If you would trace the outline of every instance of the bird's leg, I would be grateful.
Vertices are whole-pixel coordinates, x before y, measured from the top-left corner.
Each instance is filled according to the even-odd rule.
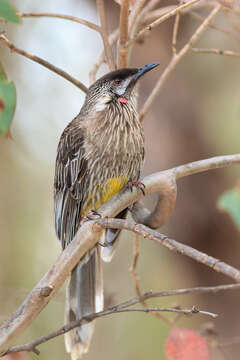
[[[133,191],[133,187],[137,187],[136,188],[141,190],[144,196],[145,196],[145,185],[141,182],[137,180],[129,180],[129,181],[126,186],[126,187],[132,191]]]

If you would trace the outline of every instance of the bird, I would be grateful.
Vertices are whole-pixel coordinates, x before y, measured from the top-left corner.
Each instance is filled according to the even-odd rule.
[[[138,80],[146,73],[156,67],[160,63],[151,63],[138,68],[122,68],[108,73],[99,79],[89,87],[82,107],[78,115],[65,128],[60,138],[57,150],[54,183],[54,203],[55,225],[56,234],[64,250],[72,240],[82,223],[91,211],[95,211],[124,187],[138,185],[145,154],[143,129],[137,112]],[[67,323],[81,318],[91,313],[102,311],[104,306],[102,270],[102,259],[109,262],[113,256],[120,230],[108,229],[104,235],[104,242],[108,245],[103,247],[98,244],[92,249],[88,251],[72,271],[66,287],[65,323]],[[66,351],[70,353],[72,360],[78,360],[88,351],[94,328],[94,320],[72,330],[65,334],[65,343]],[[116,216],[126,218],[128,208]]]

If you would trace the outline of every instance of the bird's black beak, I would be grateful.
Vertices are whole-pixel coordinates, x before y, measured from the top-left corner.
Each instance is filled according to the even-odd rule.
[[[135,80],[137,80],[143,75],[149,71],[153,69],[159,65],[159,63],[149,63],[151,64],[147,64],[142,67],[138,69],[138,71],[134,76]]]

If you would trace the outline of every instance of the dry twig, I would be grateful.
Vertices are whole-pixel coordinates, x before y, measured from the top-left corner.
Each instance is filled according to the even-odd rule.
[[[134,37],[129,40],[127,45],[129,46],[130,45],[138,40],[138,38],[142,37],[145,33],[150,31],[159,25],[163,22],[176,15],[176,14],[200,1],[201,0],[192,0],[188,2],[187,2],[182,5],[176,7],[172,10],[168,12],[164,15],[150,24],[145,27]]]
[[[218,315],[217,314],[205,311],[199,310],[194,306],[190,309],[164,308],[157,307],[155,308],[128,308],[127,301],[123,303],[107,309],[97,313],[90,314],[76,321],[70,323],[63,326],[59,329],[46,335],[39,338],[32,342],[22,345],[11,347],[4,355],[10,354],[16,352],[20,352],[24,351],[33,352],[39,356],[40,352],[37,348],[40,344],[44,343],[58,336],[62,335],[71,330],[95,319],[103,317],[114,314],[128,312],[146,312],[144,313],[155,312],[157,313],[162,312],[166,312],[175,313],[183,315],[194,315],[199,314],[209,316],[215,319]]]
[[[195,53],[211,54],[220,55],[236,57],[240,57],[240,53],[234,52],[235,51],[226,50],[222,50],[214,48],[208,48],[210,49],[204,48],[192,48],[191,50]]]
[[[210,24],[207,26],[230,37],[239,42],[239,36],[237,35],[233,32],[222,28],[218,26],[213,24]],[[201,22],[204,21],[204,17],[193,11],[189,11],[188,14],[195,19]]]
[[[89,74],[90,83],[91,83],[95,82],[97,73],[102,63],[104,63],[105,59],[105,55],[104,50],[100,55],[99,57],[93,66],[92,69]],[[111,48],[116,42],[118,38],[119,34],[119,29],[115,29],[109,37],[109,44]]]
[[[140,118],[142,121],[144,117],[149,110],[154,101],[158,95],[163,85],[171,73],[179,62],[186,54],[191,48],[194,43],[198,40],[201,35],[207,28],[221,9],[222,7],[219,3],[211,12],[203,22],[198,28],[192,36],[188,42],[178,53],[179,54],[174,54],[171,60],[168,65],[165,69],[154,88],[142,108],[140,114]],[[189,4],[189,2],[183,5]]]
[[[180,16],[181,13],[179,11],[176,15],[173,28],[172,46],[172,50],[173,54],[176,54],[177,51],[176,50],[177,37],[178,31],[179,26]],[[180,5],[182,5],[184,0],[180,0]]]
[[[73,16],[63,14],[49,13],[22,13],[18,12],[17,15],[23,18],[40,17],[46,17],[63,19],[75,22],[86,26],[87,27],[100,33],[101,31],[100,27],[97,25],[93,23],[83,19]]]
[[[0,42],[5,45],[13,52],[23,56],[33,61],[38,63],[48,69],[56,73],[70,82],[76,86],[84,92],[87,93],[88,89],[87,88],[84,84],[67,73],[61,69],[52,64],[45,60],[37,56],[27,52],[21,49],[17,48],[14,44],[10,42],[4,34],[0,34]]]
[[[142,295],[140,290],[139,279],[136,269],[139,256],[139,235],[137,234],[135,234],[134,248],[133,253],[133,260],[132,265],[130,269],[130,272],[133,278],[134,283],[135,287],[136,294],[139,298]],[[171,320],[170,320],[161,314],[157,312],[150,312],[150,314],[159,319],[167,323],[167,324],[171,324]],[[140,301],[144,308],[149,308],[149,307],[147,303],[143,300]]]
[[[39,355],[39,351],[35,348],[43,343],[52,339],[53,338],[63,334],[73,328],[78,326],[84,322],[93,320],[95,318],[104,316],[112,313],[116,313],[120,306],[120,308],[124,309],[137,304],[138,303],[142,303],[152,298],[157,298],[161,297],[170,296],[183,295],[191,293],[216,293],[222,291],[235,290],[240,289],[240,284],[231,284],[229,285],[224,285],[208,287],[199,287],[183,289],[165,291],[152,293],[151,291],[144,294],[139,297],[134,298],[116,306],[110,308],[103,311],[104,315],[100,313],[91,314],[83,319],[81,319],[76,322],[69,324],[65,325],[58,330],[51,333],[47,335],[41,337],[27,344],[12,347],[8,349],[7,354],[9,353],[23,351],[32,351]],[[191,310],[187,310],[187,313],[195,314],[200,312],[194,306]],[[159,307],[154,309],[148,307],[148,311],[161,311]],[[186,314],[186,310],[174,311],[182,315]],[[200,313],[212,316],[216,314],[201,312]],[[140,311],[144,311],[144,309],[140,309]],[[225,346],[230,344],[227,343]]]
[[[102,0],[96,0],[97,7],[99,16],[100,16],[101,28],[101,33],[103,41],[105,54],[109,68],[111,71],[115,69],[115,65],[111,48],[110,44],[109,44],[107,27],[106,16],[105,12],[104,1]]]
[[[117,51],[117,58],[118,68],[122,68],[127,67],[128,61],[128,50],[126,44],[128,40],[128,22],[129,12],[130,0],[123,0],[121,1],[120,22],[120,26],[119,41]]]
[[[167,237],[167,236],[149,228],[141,224],[137,224],[134,222],[126,220],[110,218],[105,219],[97,220],[97,224],[105,228],[123,229],[131,231],[144,237],[155,241],[160,244],[172,251],[176,252],[189,257],[200,263],[201,263],[209,267],[218,272],[230,277],[236,281],[240,281],[240,271],[237,269],[225,263],[220,260],[210,256],[191,247],[176,241]]]

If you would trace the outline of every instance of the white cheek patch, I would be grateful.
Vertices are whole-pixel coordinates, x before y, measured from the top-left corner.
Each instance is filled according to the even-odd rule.
[[[124,80],[123,80],[121,84],[117,86],[115,91],[117,95],[122,96],[125,92],[129,84],[132,79],[132,76],[129,77]]]
[[[110,102],[112,99],[109,95],[105,95],[101,97],[100,97],[96,104],[95,109],[96,112],[99,112],[104,110],[106,106],[106,104]]]

